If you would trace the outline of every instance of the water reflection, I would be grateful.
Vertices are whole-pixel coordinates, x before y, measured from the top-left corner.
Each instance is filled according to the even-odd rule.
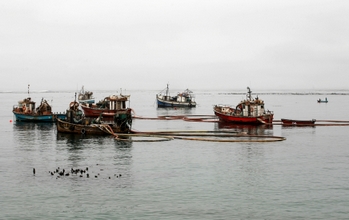
[[[23,122],[15,121],[17,122],[13,123],[14,127],[14,131],[31,131],[35,130],[44,131],[52,130],[52,129],[54,125],[53,123],[37,123],[27,122]]]
[[[224,122],[216,122],[215,125],[214,130],[232,130],[239,133],[243,132],[252,135],[272,135],[273,131],[273,126],[271,125],[249,125],[239,124],[235,124]]]
[[[130,168],[132,164],[132,142],[123,142],[115,140],[112,136],[85,136],[78,134],[71,134],[57,133],[57,154],[61,154],[61,158],[66,161],[68,168],[82,168],[89,167],[89,171],[90,179],[118,179],[119,181],[115,183],[118,188],[119,186],[126,187],[132,185]],[[84,173],[83,177],[86,177]]]
[[[51,143],[51,142],[54,137],[54,125],[51,123],[41,123],[19,122],[15,122],[13,125],[13,133],[14,141],[17,145],[23,149],[30,149],[34,146],[38,145],[39,146],[45,146],[49,145],[46,143]]]
[[[132,142],[124,141],[115,141],[115,145],[117,149],[127,148],[131,148],[132,146]]]
[[[70,153],[71,159],[75,160],[81,157],[78,156],[88,152],[98,153],[102,154],[102,152],[110,151],[114,149],[115,153],[114,158],[120,158],[119,154],[120,155],[131,154],[132,142],[119,141],[115,140],[112,136],[86,136],[78,134],[74,134],[58,133],[57,136],[58,149],[64,150]],[[132,156],[126,156],[130,158]]]
[[[170,108],[157,108],[157,116],[172,115],[188,115],[195,114],[195,108],[185,108],[174,107]]]
[[[65,142],[66,145],[72,149],[78,149],[82,147],[82,140],[84,137],[84,136],[80,134],[76,134],[60,133],[57,132],[57,141],[60,142]]]

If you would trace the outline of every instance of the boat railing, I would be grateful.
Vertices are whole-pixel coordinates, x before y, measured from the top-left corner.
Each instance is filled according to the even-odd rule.
[[[227,104],[217,104],[213,106],[218,107],[228,107],[233,108],[234,106]]]

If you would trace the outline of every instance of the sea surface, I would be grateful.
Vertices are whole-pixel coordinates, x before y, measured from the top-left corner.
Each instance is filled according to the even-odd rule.
[[[241,126],[225,125],[215,122],[191,122],[180,120],[155,120],[133,119],[133,129],[140,131],[217,131],[246,132],[250,134],[282,136],[287,140],[275,142],[234,142],[230,143],[186,140],[175,140],[159,142],[121,142],[108,135],[104,137],[58,134],[55,124],[20,123],[15,121],[12,112],[12,106],[29,95],[24,92],[1,92],[0,119],[0,219],[183,219],[349,219],[349,146],[348,142],[349,126],[314,126],[300,127],[276,125],[270,126]],[[275,112],[274,119],[288,118],[295,119],[338,120],[344,121],[349,120],[349,91],[315,91],[310,92],[288,91],[254,93],[265,101],[265,108]],[[214,104],[228,104],[235,105],[245,97],[244,91],[195,91],[198,107],[191,109],[157,109],[154,96],[158,91],[122,91],[131,95],[130,105],[138,116],[154,118],[165,115],[213,115],[212,108]],[[39,104],[42,97],[50,101],[55,112],[64,112],[74,97],[74,91],[35,91],[30,94],[31,98]],[[58,174],[50,175],[58,168],[67,170],[88,168],[89,177],[77,175],[64,176],[57,178]],[[109,95],[120,93],[116,91],[93,91],[97,101]],[[317,99],[328,97],[329,103],[317,103]]]

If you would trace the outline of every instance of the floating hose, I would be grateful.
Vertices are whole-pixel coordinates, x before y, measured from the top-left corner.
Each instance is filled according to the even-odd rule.
[[[175,139],[171,136],[158,135],[136,134],[120,134],[120,135],[115,137],[115,139],[119,141],[132,142],[156,142],[169,141]],[[128,138],[120,138],[122,137],[144,137],[148,138],[149,137],[153,138],[153,139],[149,139],[133,140]],[[155,140],[154,138],[156,138]]]
[[[167,140],[179,139],[184,140],[204,141],[217,142],[270,142],[283,141],[287,138],[279,136],[255,135],[250,135],[246,133],[231,132],[223,131],[163,131],[143,132],[132,130],[133,135],[129,135],[130,137],[134,136],[141,137],[154,137],[158,138],[163,137]],[[181,120],[193,122],[219,122],[219,119],[214,115],[169,115],[165,116],[159,116],[154,118],[148,117],[133,116],[133,118],[147,120]],[[274,120],[274,123],[266,123],[263,125],[271,125],[294,126],[349,126],[349,121],[327,120],[317,120],[317,124],[313,123],[305,124],[283,124],[281,120]],[[139,140],[121,139],[116,136],[116,139],[122,141],[164,141],[162,140]],[[236,138],[234,139],[226,139],[228,138]]]
[[[175,136],[175,139],[190,140],[200,141],[219,142],[270,142],[283,141],[287,139],[283,137],[273,136],[254,135],[232,135],[228,137],[243,138],[250,138],[248,139],[241,140],[235,139],[222,139],[204,138],[195,138],[187,137]],[[217,137],[222,137],[220,136],[214,136]],[[251,139],[251,138],[255,138],[256,139]]]
[[[137,137],[149,137],[164,138],[167,140],[179,139],[184,140],[205,141],[216,142],[273,142],[286,140],[286,138],[277,136],[252,135],[248,134],[244,132],[240,132],[214,131],[167,131],[139,132],[133,131],[131,131],[135,134],[120,135],[120,136]],[[161,140],[136,140],[134,142],[160,141],[164,141],[163,139]],[[120,141],[134,141],[129,139],[122,139],[118,137],[116,139]],[[216,139],[218,138],[240,138],[238,139]],[[197,138],[199,137],[206,137],[204,138]],[[212,138],[206,138],[208,137],[214,137]]]
[[[190,122],[209,122],[213,123],[215,122],[219,122],[219,119],[214,115],[166,115],[168,116],[148,117],[134,116],[132,117],[136,119],[147,120],[182,120]],[[315,122],[319,122],[321,123],[317,123],[311,124],[313,123],[305,124],[283,124],[281,120],[274,120],[273,123],[262,123],[265,125],[274,125],[295,126],[349,126],[349,121],[331,120],[318,120]]]

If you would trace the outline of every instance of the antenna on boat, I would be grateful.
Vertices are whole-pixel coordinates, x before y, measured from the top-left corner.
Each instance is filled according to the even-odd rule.
[[[28,84],[28,97],[30,97],[30,93],[29,90],[30,84]]]

